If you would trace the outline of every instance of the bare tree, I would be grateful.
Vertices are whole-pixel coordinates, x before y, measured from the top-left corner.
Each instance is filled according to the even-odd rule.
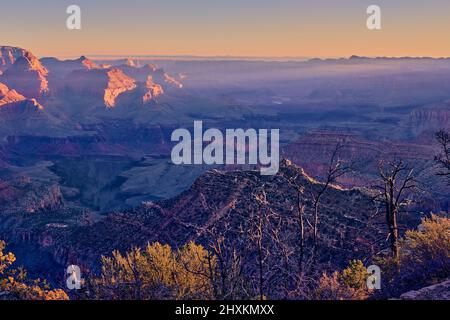
[[[268,203],[267,200],[267,196],[265,190],[265,185],[263,185],[260,191],[252,195],[257,204],[257,209],[252,215],[250,221],[252,225],[250,229],[250,238],[254,243],[256,247],[257,251],[258,268],[259,280],[259,296],[260,300],[264,300],[264,271],[265,249],[263,246],[264,237],[265,233],[265,227],[267,226],[266,207]]]
[[[322,198],[326,193],[327,191],[337,180],[339,178],[351,170],[351,165],[350,165],[340,158],[340,154],[343,148],[344,148],[344,144],[339,142],[336,145],[331,155],[327,169],[325,178],[324,182],[320,184],[318,188],[311,190],[311,194],[313,199],[313,208],[314,212],[312,229],[313,227],[313,259],[316,259],[316,254],[318,241],[319,225],[319,209],[321,202]]]
[[[414,169],[402,160],[395,160],[393,161],[380,161],[378,167],[379,167],[380,185],[376,186],[376,187],[380,192],[376,198],[383,205],[385,212],[385,217],[388,228],[388,238],[390,241],[390,246],[394,259],[398,264],[399,252],[399,239],[398,214],[401,208],[412,203],[408,196],[408,192],[417,187],[417,183],[413,175]]]
[[[229,222],[230,219],[224,219],[224,224],[219,227],[214,226],[206,231],[208,245],[210,250],[217,260],[216,269],[209,273],[214,275],[211,281],[215,290],[216,298],[230,300],[239,298],[239,294],[237,291],[243,281],[242,273],[243,265],[243,258],[236,248],[236,243],[233,242],[233,233],[234,233]]]
[[[286,233],[286,229],[291,219],[290,215],[283,216],[283,215],[275,213],[272,209],[268,209],[273,213],[269,217],[271,225],[268,231],[271,244],[268,253],[271,257],[270,268],[272,271],[268,276],[267,283],[270,288],[275,289],[278,293],[278,297],[285,299],[290,297],[298,290],[298,286],[301,282],[301,275],[295,269],[295,262],[291,259],[296,256],[294,253],[296,248],[292,246]]]
[[[444,176],[448,178],[448,182],[450,185],[450,133],[443,130],[436,133],[436,138],[438,142],[441,147],[441,151],[435,158],[435,160],[440,169],[440,170],[437,174],[441,176]]]
[[[303,196],[305,189],[303,185],[298,181],[299,175],[292,177],[287,176],[283,174],[283,177],[294,191],[296,194],[296,201],[295,210],[293,210],[293,216],[296,221],[298,226],[299,236],[299,247],[300,251],[298,261],[298,274],[300,278],[303,273],[303,264],[305,253],[305,209],[306,205],[303,200]]]

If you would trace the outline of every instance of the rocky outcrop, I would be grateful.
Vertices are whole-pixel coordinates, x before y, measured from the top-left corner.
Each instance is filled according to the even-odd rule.
[[[126,75],[120,70],[116,68],[112,68],[110,69],[101,69],[81,70],[77,70],[71,73],[68,77],[66,85],[68,89],[77,94],[88,95],[101,100],[106,107],[114,107],[116,104],[116,100],[120,95],[137,87],[134,79]]]
[[[10,89],[5,85],[1,83],[0,84],[0,107],[8,104],[16,102],[25,100],[26,99],[23,95],[19,94],[16,90]]]
[[[48,70],[44,67],[42,65],[38,59],[30,51],[20,48],[16,47],[4,46],[0,46],[0,71],[4,71],[16,63],[16,61],[23,57],[27,59],[30,63],[32,69],[37,71],[44,76],[48,74]]]
[[[450,279],[446,280],[446,281],[427,287],[415,291],[411,291],[403,294],[400,297],[401,300],[450,300]]]
[[[107,72],[108,79],[108,83],[104,93],[104,102],[107,107],[114,107],[116,102],[116,98],[121,94],[127,91],[132,90],[136,88],[135,80],[125,75],[121,70],[113,68]]]
[[[47,81],[46,77],[48,73],[47,69],[42,66],[37,58],[30,58],[26,56],[23,56],[16,59],[14,64],[7,69],[1,77],[0,80],[10,87],[16,89],[19,93],[31,98],[36,98],[41,96],[49,91],[48,81]]]
[[[148,76],[145,87],[147,90],[143,97],[143,103],[145,104],[150,102],[155,101],[156,98],[164,93],[162,86],[153,82],[153,78],[150,76]]]
[[[25,177],[21,177],[14,180],[6,181],[0,180],[0,211],[4,214],[21,212],[28,213],[36,213],[41,211],[56,210],[63,206],[63,197],[58,185],[46,185],[29,179]]]

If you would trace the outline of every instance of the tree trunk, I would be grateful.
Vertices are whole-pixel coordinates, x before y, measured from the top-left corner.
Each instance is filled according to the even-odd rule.
[[[313,262],[316,262],[318,236],[318,232],[319,208],[319,199],[317,199],[314,205],[314,215],[313,234],[313,254],[312,252],[313,258]]]
[[[301,203],[300,195],[300,191],[298,194],[297,204],[298,208],[298,213],[300,237],[300,248],[299,269],[299,275],[302,276],[303,272],[304,249],[304,216],[303,218],[304,212],[304,207]]]
[[[397,211],[395,207],[394,210],[392,212],[392,249],[394,257],[395,260],[398,265],[399,262],[399,244],[398,240],[399,238],[398,234],[397,215]]]
[[[263,266],[262,249],[260,246],[258,250],[259,258],[259,288],[260,300],[264,300],[263,285]]]
[[[392,181],[389,185],[389,201],[387,205],[387,221],[389,228],[391,244],[391,250],[396,264],[399,265],[399,250],[398,235],[397,212],[397,208],[394,202],[394,185]]]

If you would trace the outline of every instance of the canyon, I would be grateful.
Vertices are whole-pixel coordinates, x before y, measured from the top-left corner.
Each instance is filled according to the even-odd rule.
[[[177,246],[191,240],[206,244],[205,235],[215,230],[237,229],[256,209],[253,195],[264,185],[267,189],[271,209],[287,217],[295,201],[295,195],[283,179],[283,175],[296,176],[303,186],[314,191],[325,177],[330,155],[337,143],[344,143],[342,159],[355,164],[355,170],[339,179],[327,196],[323,205],[323,236],[321,244],[321,259],[324,269],[341,267],[350,259],[367,257],[379,248],[372,243],[385,232],[380,221],[372,221],[371,188],[378,178],[377,165],[379,160],[398,157],[415,166],[417,175],[424,187],[415,215],[402,216],[402,224],[413,229],[428,212],[448,213],[450,204],[450,187],[434,172],[433,159],[439,148],[434,139],[434,131],[450,128],[450,59],[381,58],[313,59],[306,61],[250,61],[156,59],[152,57],[93,59],[83,56],[77,59],[63,60],[51,57],[37,58],[28,50],[0,45],[0,239],[6,240],[17,253],[18,263],[25,265],[31,274],[47,276],[57,284],[59,271],[67,264],[79,264],[84,270],[98,271],[98,257],[115,249],[125,250],[150,241],[159,241]],[[215,128],[224,132],[229,128],[277,129],[280,133],[280,157],[292,160],[282,163],[279,174],[262,178],[254,165],[174,165],[169,157],[172,149],[171,133],[178,128],[190,128],[198,119],[203,121],[204,129]],[[291,226],[286,226],[287,242],[293,244],[294,232]],[[230,230],[231,237],[239,245],[240,234]],[[306,196],[307,216],[311,215],[311,199]]]

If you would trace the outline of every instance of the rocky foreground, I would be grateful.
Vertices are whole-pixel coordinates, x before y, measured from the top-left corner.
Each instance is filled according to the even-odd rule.
[[[108,255],[114,250],[125,250],[151,242],[158,241],[178,247],[192,240],[208,247],[215,236],[223,237],[234,246],[240,248],[247,258],[255,255],[251,231],[257,215],[264,213],[268,230],[279,230],[279,240],[287,247],[283,250],[298,251],[298,224],[294,220],[299,193],[287,183],[287,178],[293,178],[306,189],[299,199],[305,206],[305,216],[308,221],[313,221],[311,195],[320,187],[320,183],[312,179],[300,168],[285,161],[278,175],[271,177],[261,177],[258,171],[211,171],[201,176],[190,189],[173,199],[156,202],[147,202],[136,209],[112,212],[103,216],[85,211],[75,212],[59,207],[26,215],[10,215],[7,219],[3,218],[0,227],[0,236],[13,245],[25,248],[36,247],[55,263],[62,265],[76,264],[83,266],[85,270],[96,270],[101,255]],[[355,189],[348,190],[332,187],[324,197],[320,209],[319,246],[320,260],[325,269],[333,270],[346,265],[350,259],[366,259],[380,249],[378,240],[385,235],[381,217],[372,217],[376,211],[371,200],[371,195],[367,191]],[[270,247],[278,247],[276,261],[283,248],[268,235],[264,245]],[[311,249],[311,227],[306,228],[308,257]],[[18,187],[5,185],[3,190],[12,196]],[[55,198],[54,206],[60,206],[59,198]],[[268,197],[263,201],[259,200],[264,193]]]
[[[450,300],[450,278],[449,280],[427,287],[418,290],[405,293],[400,296],[400,299],[405,300]]]

